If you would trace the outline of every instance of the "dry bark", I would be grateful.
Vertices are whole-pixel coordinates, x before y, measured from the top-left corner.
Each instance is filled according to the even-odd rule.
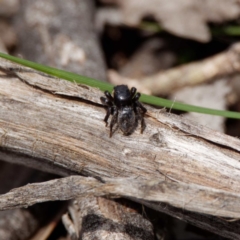
[[[186,203],[182,205],[180,210],[170,206],[165,203],[158,203],[159,200],[163,200],[167,184],[162,181],[157,182],[156,180],[149,181],[132,179],[118,179],[114,180],[104,179],[105,183],[100,182],[95,179],[75,176],[65,178],[37,184],[32,184],[12,191],[0,197],[0,203],[1,209],[21,207],[26,207],[37,202],[55,200],[65,200],[81,196],[84,198],[94,195],[95,196],[127,197],[159,211],[165,212],[181,219],[183,219],[226,237],[233,239],[239,239],[239,222],[220,218],[216,218],[206,215],[202,215],[187,211],[188,205],[192,205],[196,204],[201,207],[203,198],[212,198],[216,200],[219,198],[219,192],[223,197],[216,203],[209,202],[205,204],[210,206],[211,210],[218,205],[219,205],[214,214],[220,215],[224,210],[221,209],[223,205],[229,204],[231,199],[233,208],[239,207],[239,199],[224,191],[215,192],[210,189],[197,186],[192,186],[186,189],[190,196],[190,191],[194,191],[190,199],[185,199]],[[129,214],[125,212],[115,212],[110,208],[119,208],[115,202],[105,204],[103,198],[98,200],[91,198],[87,199],[78,203],[78,211],[83,217],[77,218],[76,221],[83,221],[85,216],[98,213],[100,208],[101,214],[99,215],[118,222],[116,219],[125,219],[125,224],[129,224],[124,217]],[[183,191],[184,184],[175,184],[175,189],[171,188],[167,189],[167,194],[171,193],[170,199],[174,195],[177,188],[179,192]],[[146,222],[148,229],[144,236],[150,236],[151,228]],[[96,217],[94,223],[99,222],[103,222]],[[121,226],[121,234],[124,234],[124,226]],[[106,212],[110,209],[110,216],[106,216]],[[96,225],[100,225],[98,230],[104,230],[100,227],[105,227],[101,224]],[[92,206],[92,201],[97,201],[98,203]],[[78,226],[82,226],[86,229],[86,225],[78,224]],[[239,217],[239,210],[234,214]],[[114,235],[117,229],[111,232]],[[221,202],[224,197],[226,202]],[[178,198],[174,201],[178,204]],[[94,230],[91,234],[97,234]],[[98,201],[103,201],[100,205]],[[140,199],[149,199],[147,201]],[[90,212],[87,209],[92,208]],[[179,199],[183,199],[181,195]],[[125,210],[122,206],[121,210]],[[138,224],[141,222],[136,220]]]
[[[81,239],[87,240],[96,239],[114,239],[119,240],[123,239],[130,240],[142,240],[144,239],[149,240],[154,239],[153,228],[151,223],[147,220],[143,218],[142,214],[139,214],[130,204],[131,208],[126,206],[129,205],[129,202],[125,200],[125,202],[118,202],[110,200],[105,198],[99,197],[86,197],[84,196],[72,202],[70,209],[71,218],[74,222],[73,226],[68,215],[67,214],[63,217],[65,225],[68,224],[67,229],[70,229],[70,236],[72,236],[72,239],[78,239],[81,235]],[[79,229],[75,230],[75,226],[82,227]]]
[[[110,231],[105,233],[102,237],[104,240],[104,236],[107,234],[110,240],[110,236],[112,240],[114,238],[115,238],[117,235],[119,239],[127,239],[123,236],[130,234],[128,233],[127,232],[128,228],[124,228],[124,225],[129,224],[130,219],[126,219],[126,221],[125,222],[121,222],[118,224],[118,228],[121,228],[121,232],[117,231],[117,233],[114,231]],[[35,167],[40,167],[41,170],[44,170],[57,173],[60,174],[76,174],[76,172],[71,171],[71,172],[66,169],[63,172],[62,169],[58,172],[58,168],[55,168],[55,164],[51,164],[53,168],[51,168],[47,165],[41,163],[42,166],[34,160],[28,159],[27,164],[31,162],[35,162],[34,164],[30,164],[30,166]],[[44,91],[52,91],[59,90],[59,94],[64,94],[65,90],[60,87],[59,88],[53,85],[53,88],[47,88],[46,87]],[[28,78],[30,76],[29,80],[33,79],[33,81],[37,80],[34,78],[39,74],[32,75],[34,73],[27,73]],[[138,221],[138,223],[146,224],[146,220],[141,216]],[[76,86],[74,84],[70,84],[69,87],[72,87],[71,88],[69,93],[71,97],[71,90],[76,91],[74,90]],[[122,206],[122,212],[117,215],[121,216],[120,215],[125,213],[126,209]],[[84,223],[83,228],[86,225],[90,225],[92,224],[84,220]],[[85,236],[86,235],[87,236],[82,239],[89,239],[85,232],[81,233]],[[13,66],[12,67],[11,64],[7,68],[16,69],[13,64]],[[147,238],[142,235],[140,239],[149,239],[147,236]],[[136,239],[136,236],[134,238],[134,234],[128,239]],[[23,73],[23,77],[26,73],[20,71],[19,76]],[[89,228],[84,228],[84,232],[85,230],[89,233]],[[56,81],[55,83],[58,84],[60,80],[52,79]],[[62,85],[69,82],[61,81]],[[96,211],[94,215],[94,216],[98,216],[99,215]],[[135,232],[135,236],[136,234],[140,236],[142,234]],[[43,81],[43,86],[47,83]],[[41,202],[40,197],[37,202]],[[56,197],[58,198],[54,200],[59,200],[60,198]],[[105,201],[102,201],[102,207],[104,202]],[[112,216],[114,216],[114,212],[113,211]],[[93,234],[98,234],[95,232],[93,232]],[[61,90],[63,90],[63,93],[61,93]],[[13,155],[13,161],[15,161]],[[48,191],[52,191],[50,188]],[[33,84],[29,82],[28,84]],[[72,96],[74,97],[74,92]],[[26,161],[22,159],[25,163]],[[94,207],[92,211],[94,212]],[[51,83],[49,82],[50,83],[49,87],[50,87]],[[39,78],[37,79],[41,81]],[[84,87],[82,90],[84,91]],[[151,224],[148,222],[147,220],[148,224]],[[77,226],[78,228],[81,226]],[[141,232],[140,230],[139,228],[139,232]],[[25,77],[24,80],[26,80]],[[38,158],[37,155],[36,158]],[[80,203],[80,201],[77,202]],[[106,203],[109,204],[109,202]],[[109,221],[111,220],[110,218]]]
[[[47,182],[41,183],[30,184],[26,186],[14,189],[4,195],[1,195],[0,204],[0,209],[5,210],[22,207],[27,207],[40,202],[59,200],[67,200],[79,197],[96,196],[103,196],[115,198],[122,197],[128,198],[142,203],[147,202],[164,202],[179,208],[220,217],[236,218],[240,218],[240,206],[239,202],[240,194],[234,194],[225,190],[218,190],[196,184],[177,182],[173,179],[169,179],[163,176],[157,179],[153,178],[146,179],[124,178],[117,178],[113,180],[112,179],[104,178],[100,181],[89,177],[72,176],[55,180],[51,180]]]
[[[67,184],[59,185],[55,182],[51,182],[51,190],[46,190],[43,199],[50,200],[52,194],[59,193],[52,198],[67,199],[79,196],[81,190],[85,197],[89,186],[78,182],[74,185],[74,179],[81,179],[94,182],[89,191],[93,195],[103,196],[116,195],[125,196],[157,210],[162,211],[222,235],[233,239],[240,236],[238,223],[232,224],[218,218],[214,222],[211,216],[195,214],[190,211],[217,216],[239,218],[239,196],[240,140],[185,120],[178,116],[155,110],[149,109],[146,116],[147,128],[141,136],[139,128],[130,136],[123,136],[121,132],[117,131],[109,139],[109,129],[105,127],[103,120],[105,112],[101,105],[99,99],[102,93],[96,89],[41,75],[14,64],[1,60],[0,67],[8,72],[8,77],[4,76],[0,77],[0,130],[1,158],[7,161],[29,165],[36,168],[64,175],[77,174],[94,177],[104,182],[72,176],[69,184],[68,179],[63,179]],[[27,205],[31,203],[29,198],[44,188],[43,184],[26,187],[26,195],[18,195],[27,197],[21,203]],[[10,192],[6,196],[17,199],[18,193]],[[61,191],[53,191],[54,187],[61,186]],[[10,72],[14,73],[19,77],[9,76]],[[219,229],[220,224],[226,226]]]
[[[22,0],[21,9],[15,17],[14,23],[19,40],[17,51],[26,58],[38,62],[54,66],[84,75],[105,80],[106,78],[106,71],[104,62],[99,45],[97,36],[93,24],[93,18],[95,10],[94,5],[94,1],[85,0],[77,1],[72,0],[67,2],[58,0],[44,1],[35,0],[37,1]],[[51,163],[42,168],[42,163],[37,156],[28,159],[30,166],[34,165],[39,169],[49,172],[53,169],[58,174],[74,174],[67,169],[63,169]],[[19,152],[16,152],[16,158],[21,159]],[[109,234],[109,239],[113,238]],[[82,226],[75,226],[79,228]]]
[[[68,70],[77,72],[95,77],[106,79],[106,74],[104,62],[99,46],[97,36],[93,27],[93,18],[95,9],[93,1],[68,1],[67,6],[65,1],[58,1],[54,0],[48,1],[35,1],[21,0],[21,5],[17,4],[15,0],[10,2],[16,6],[9,8],[6,0],[5,14],[11,8],[11,23],[15,27],[14,34],[17,33],[18,44],[16,49],[18,54],[32,60],[46,64],[51,64]],[[27,239],[41,227],[42,215],[45,217],[45,222],[52,219],[47,208],[42,206],[34,206],[34,208],[43,208],[34,215],[30,213],[30,209],[20,209],[4,212],[4,217],[1,217],[0,227],[1,235],[5,240],[10,239]],[[8,48],[12,47],[15,39],[10,30],[6,29],[6,26],[0,26],[4,33],[0,38],[0,45],[2,40]],[[24,173],[19,169],[18,173],[21,177]],[[31,182],[30,178],[24,183]],[[8,188],[9,191],[14,185]],[[31,170],[33,175],[35,171]],[[48,206],[53,209],[51,205]],[[51,233],[47,230],[45,232]]]

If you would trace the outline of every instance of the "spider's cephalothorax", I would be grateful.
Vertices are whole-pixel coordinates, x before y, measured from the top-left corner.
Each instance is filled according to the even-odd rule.
[[[136,93],[136,88],[132,87],[130,91],[126,85],[119,85],[114,88],[113,96],[107,91],[104,92],[106,97],[100,97],[101,101],[107,108],[107,112],[104,120],[107,126],[109,116],[113,114],[110,124],[110,137],[112,136],[112,132],[113,126],[117,123],[122,132],[126,135],[130,134],[136,126],[137,120],[140,119],[141,121],[141,134],[145,127],[144,115],[147,110],[142,104],[138,101],[140,97],[140,93]]]

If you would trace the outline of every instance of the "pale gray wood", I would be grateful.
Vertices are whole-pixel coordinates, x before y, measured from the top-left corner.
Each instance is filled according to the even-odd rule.
[[[71,0],[67,1],[57,0],[37,0],[33,1],[25,0],[21,0],[20,8],[12,21],[16,33],[18,38],[18,43],[15,54],[24,58],[70,71],[93,77],[97,77],[106,81],[106,68],[96,32],[95,32],[93,20],[95,13],[94,1],[86,0]],[[43,159],[39,159],[34,157],[28,158],[24,156],[25,163],[27,160],[30,166],[34,166],[47,172],[51,172],[51,169],[58,169],[57,173],[64,175],[74,174],[68,170],[57,167],[50,163],[41,167]],[[21,164],[21,156],[17,151],[14,158],[12,154],[6,156],[6,152],[2,153],[11,160],[17,158]],[[49,219],[49,214],[46,214],[43,209],[40,213],[44,213],[45,217]],[[26,222],[20,227],[23,229],[27,227]],[[29,235],[36,231],[31,229]],[[20,221],[17,225],[20,226]]]
[[[64,221],[63,221],[70,233],[71,239],[75,239],[90,240],[95,239],[134,240],[154,240],[153,227],[149,220],[143,218],[142,213],[138,213],[136,209],[133,208],[126,199],[124,199],[123,203],[100,197],[86,197],[84,196],[74,200],[70,206],[70,210],[71,218],[67,214],[63,216]],[[74,225],[71,223],[71,219],[73,219]],[[80,229],[78,228],[80,225]]]
[[[104,184],[93,178],[89,178],[78,176],[72,176],[64,178],[41,183],[30,184],[26,186],[15,189],[4,195],[1,195],[0,202],[0,209],[5,210],[22,207],[27,207],[39,202],[58,200],[67,200],[79,197],[96,196],[117,197],[125,197],[137,201],[156,202],[163,202],[179,208],[220,217],[236,218],[240,218],[240,194],[235,193],[235,194],[223,190],[219,190],[194,184],[188,184],[163,178],[159,180],[149,178],[149,180],[129,178],[116,178],[115,180],[104,178]]]
[[[52,167],[49,171],[62,174],[65,170],[69,174],[81,174],[102,179],[106,177],[112,179],[129,177],[136,180],[128,180],[129,186],[131,181],[141,185],[141,181],[164,184],[164,192],[156,187],[153,193],[162,197],[157,201],[166,202],[178,208],[184,208],[181,218],[208,229],[229,237],[240,234],[237,229],[231,231],[226,229],[218,230],[218,226],[212,221],[188,215],[183,212],[193,211],[220,216],[237,217],[239,212],[236,202],[238,201],[240,168],[239,140],[183,119],[180,117],[157,110],[149,109],[146,115],[147,128],[141,136],[139,127],[131,136],[125,136],[117,130],[109,139],[109,129],[105,127],[103,120],[106,111],[101,107],[99,97],[104,94],[96,89],[61,80],[39,75],[24,68],[1,60],[0,66],[8,74],[8,78],[1,76],[0,81],[0,133],[1,157],[6,160],[34,166],[42,169]],[[149,203],[154,199],[145,199],[144,204],[164,212],[164,207],[160,204]],[[142,202],[141,198],[136,197],[138,188],[134,185],[136,195],[129,195],[130,198]],[[10,77],[9,73],[13,69],[20,78]],[[169,209],[169,214],[179,216],[179,212],[172,213]],[[150,191],[149,185],[142,184],[146,189]],[[145,193],[146,197],[151,196],[150,192]],[[31,161],[31,157],[36,158],[35,162]],[[206,194],[205,189],[211,191]],[[170,191],[172,195],[166,195]]]
[[[202,188],[199,186],[192,186],[193,188],[187,190],[185,196],[189,195],[187,199],[183,199],[187,202],[180,208],[175,208],[166,203],[158,202],[158,200],[163,198],[162,194],[166,195],[163,191],[167,184],[162,181],[157,182],[154,179],[149,181],[132,179],[120,179],[114,180],[104,179],[105,183],[102,183],[93,178],[88,178],[77,176],[73,176],[65,178],[41,183],[33,184],[13,190],[6,194],[0,196],[0,208],[3,209],[22,207],[26,207],[35,203],[38,202],[54,200],[64,200],[74,198],[81,196],[82,202],[77,200],[77,204],[73,204],[80,214],[86,216],[88,210],[80,210],[86,206],[93,206],[93,208],[88,208],[89,212],[97,213],[96,208],[99,208],[98,204],[94,205],[88,204],[88,201],[83,199],[95,195],[93,196],[125,197],[129,197],[138,202],[159,211],[161,211],[188,222],[196,225],[220,235],[233,239],[238,239],[240,235],[239,221],[234,221],[217,217],[212,217],[209,215],[202,215],[187,211],[188,204],[193,205],[196,200],[200,202],[204,198],[214,198],[214,193],[212,189]],[[210,211],[215,212],[217,214],[221,213],[215,208],[218,205],[229,203],[226,197],[233,197],[228,192],[220,191],[215,194],[225,196],[216,205],[216,201],[208,202]],[[167,194],[171,193],[173,195],[168,198],[172,198],[177,202],[178,193],[183,190],[184,186],[180,183],[176,183],[175,187],[169,189]],[[234,206],[238,216],[240,211],[236,209],[240,206],[236,195],[235,202],[231,201]],[[78,218],[78,215],[73,217],[74,221],[80,221],[80,224],[75,224],[75,226],[82,226],[82,218]],[[68,229],[74,228],[69,221],[69,217],[65,216],[65,224],[69,224]],[[112,211],[108,211],[114,219],[121,216]],[[200,193],[204,197],[199,199],[198,198]],[[92,198],[91,202],[95,202],[97,200]],[[143,199],[149,199],[153,201],[140,200]],[[194,199],[192,203],[188,199]],[[81,232],[80,228],[77,232]],[[176,193],[176,188],[179,192]],[[215,199],[220,196],[215,196]],[[115,205],[115,203],[110,204]],[[104,207],[109,208],[109,206]]]

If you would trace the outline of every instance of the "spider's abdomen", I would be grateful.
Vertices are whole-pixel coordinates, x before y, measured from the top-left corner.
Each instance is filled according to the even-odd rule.
[[[119,127],[123,133],[127,135],[128,134],[132,132],[136,125],[136,117],[134,112],[131,107],[126,107],[119,111],[118,116],[118,123]]]

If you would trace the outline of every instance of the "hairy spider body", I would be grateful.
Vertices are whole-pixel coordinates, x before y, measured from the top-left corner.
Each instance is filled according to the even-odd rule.
[[[147,110],[142,104],[138,101],[140,97],[140,93],[136,93],[136,88],[132,87],[130,91],[126,85],[119,85],[114,87],[113,96],[107,91],[104,92],[106,97],[100,97],[101,101],[107,108],[107,112],[104,119],[107,127],[109,115],[113,115],[110,124],[110,137],[112,136],[112,132],[113,126],[117,123],[119,128],[125,135],[129,135],[135,128],[138,120],[141,119],[141,134],[145,127],[144,115]]]
[[[136,121],[136,116],[134,112],[133,112],[131,107],[124,107],[121,111],[121,112],[119,111],[117,122],[119,127],[124,134],[126,134],[130,133],[133,129],[135,125]]]

